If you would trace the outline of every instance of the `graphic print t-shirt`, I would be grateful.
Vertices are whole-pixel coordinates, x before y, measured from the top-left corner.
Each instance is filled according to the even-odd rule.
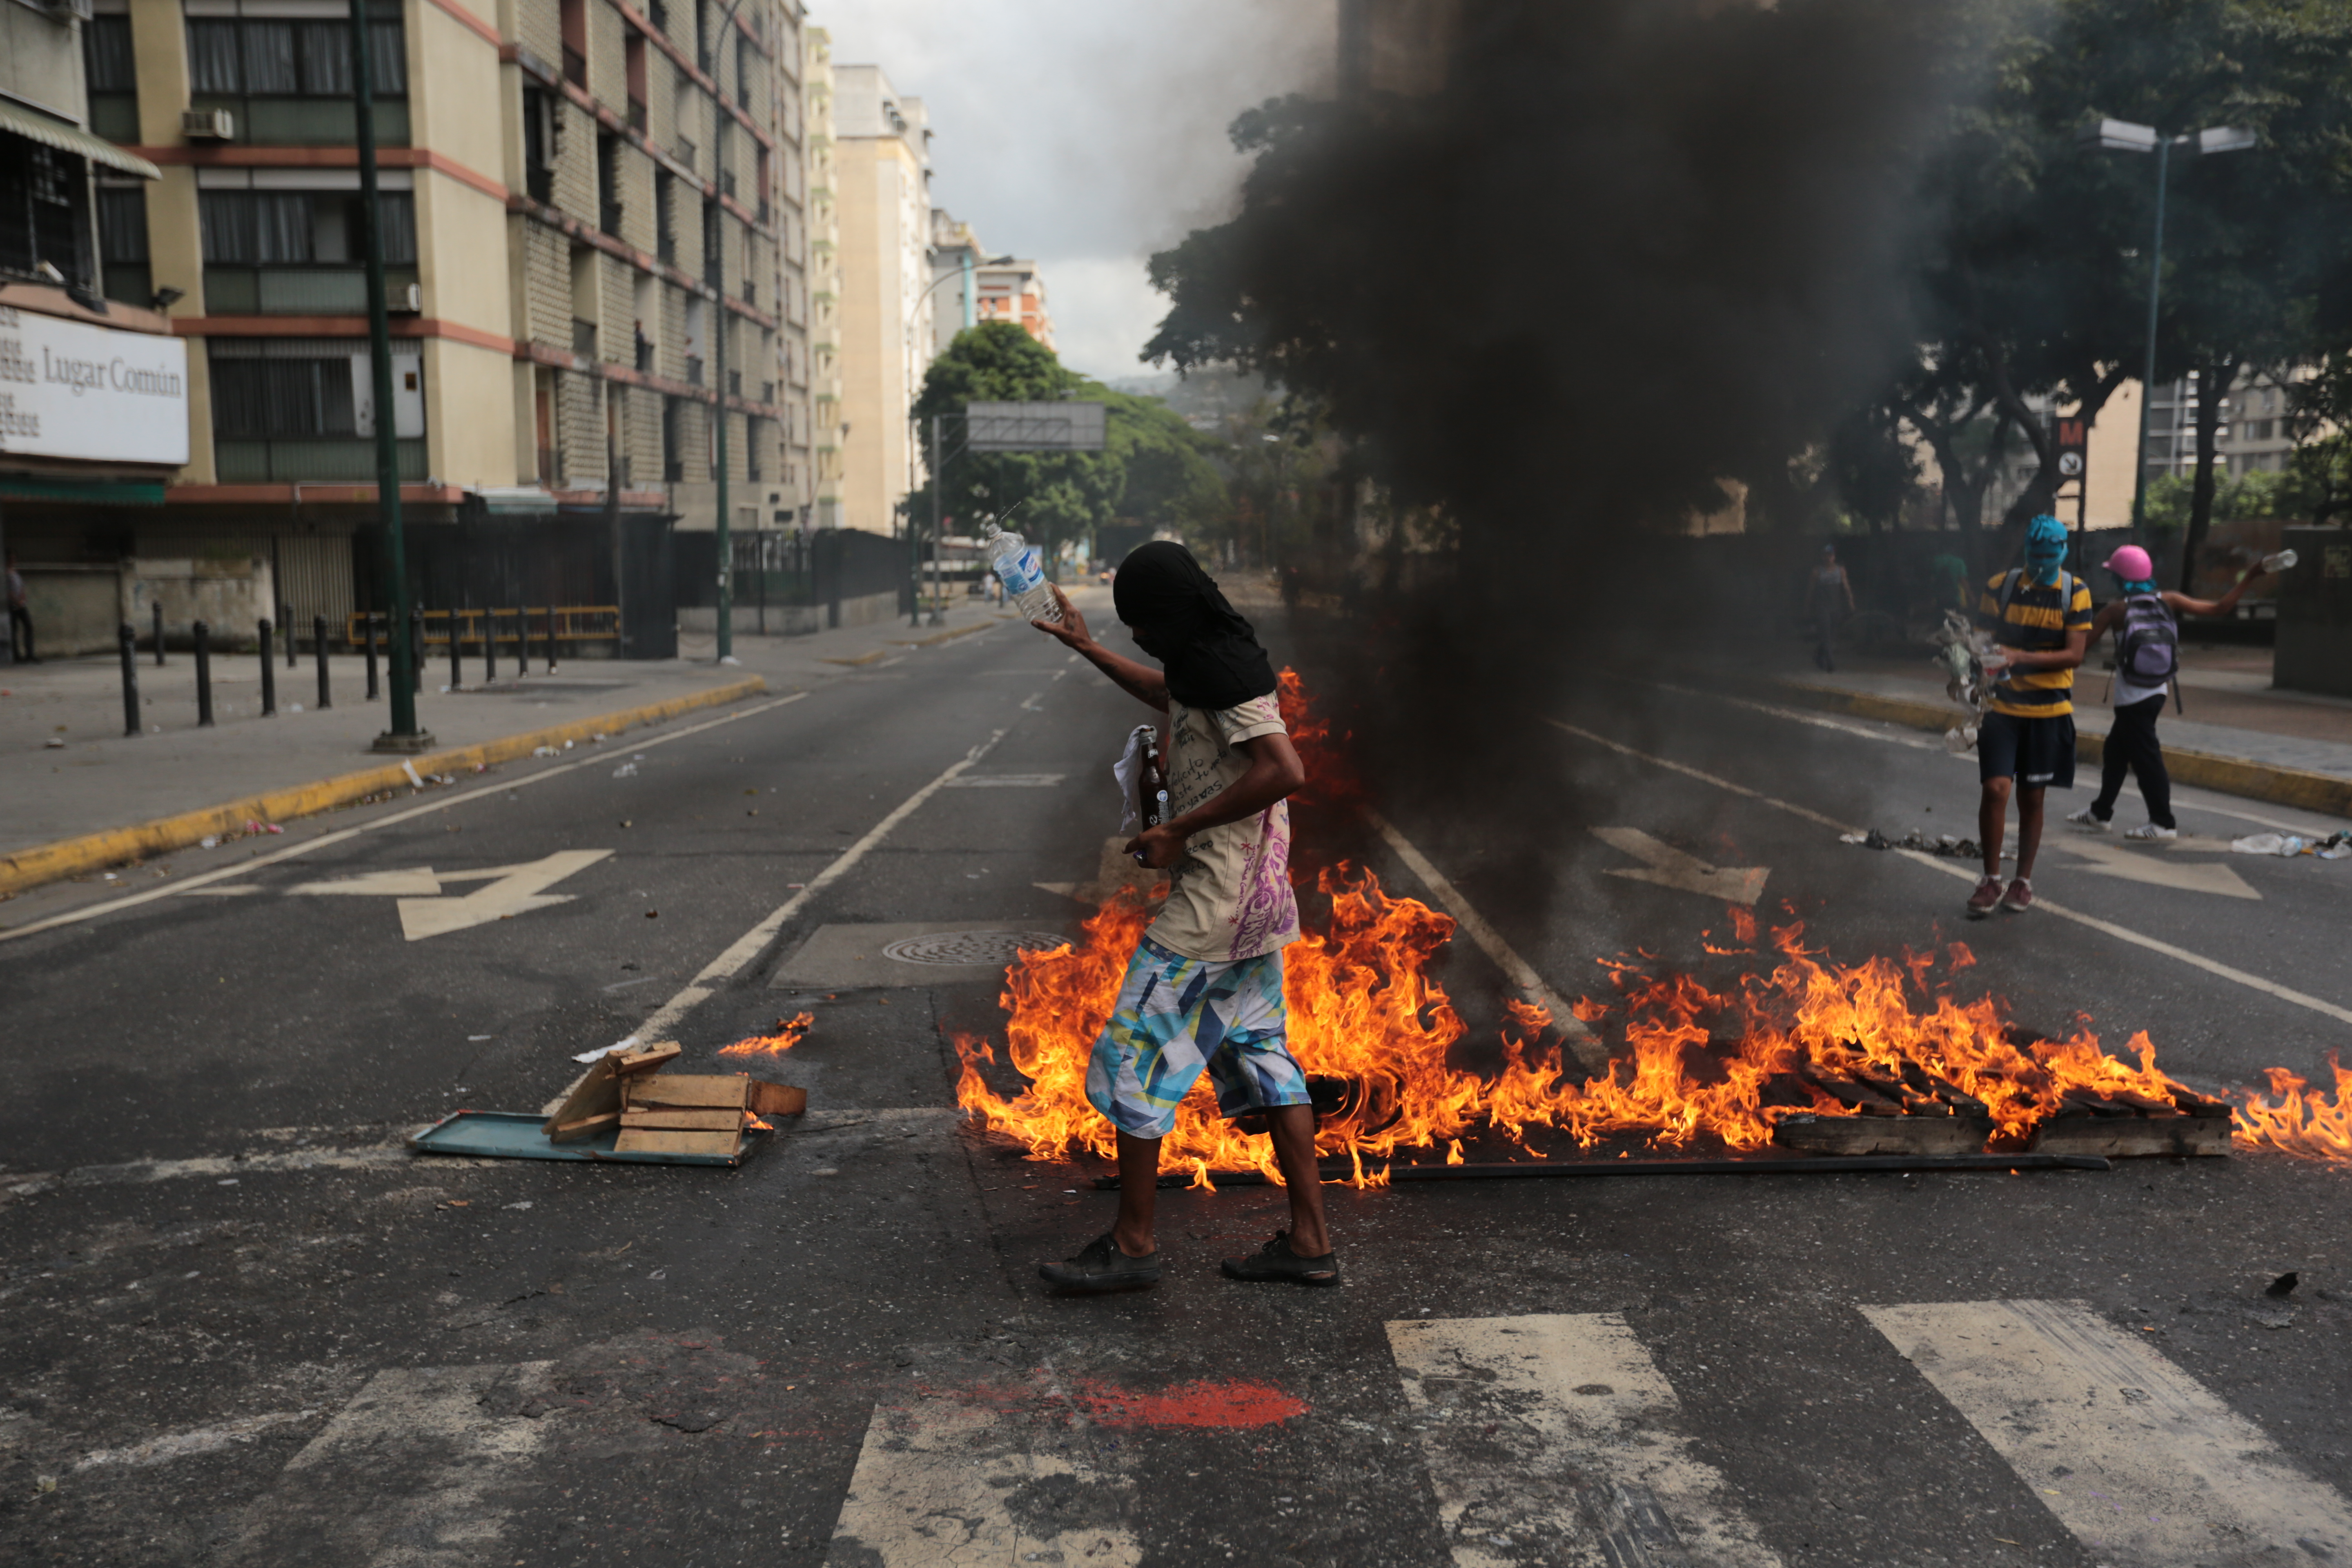
[[[1184,855],[1171,870],[1171,887],[1165,906],[1145,933],[1155,942],[1181,955],[1215,962],[1239,961],[1274,952],[1298,938],[1298,915],[1286,868],[1290,833],[1286,802],[1278,802],[1255,816],[1192,835]],[[1167,771],[1171,818],[1193,811],[1245,774],[1250,761],[1236,742],[1286,731],[1273,694],[1223,710],[1196,710],[1171,701]]]

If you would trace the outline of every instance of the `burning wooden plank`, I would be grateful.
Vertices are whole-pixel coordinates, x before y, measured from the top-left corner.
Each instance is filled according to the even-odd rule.
[[[2125,1089],[2099,1093],[2080,1089],[2068,1090],[2056,1115],[2036,1127],[2030,1147],[2035,1152],[2116,1156],[2227,1156],[2231,1151],[2232,1110],[2227,1103],[2177,1090],[2170,1104]]]

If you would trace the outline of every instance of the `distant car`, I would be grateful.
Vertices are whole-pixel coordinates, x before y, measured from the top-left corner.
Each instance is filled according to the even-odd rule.
[[[1115,568],[1108,565],[1100,569],[1097,574],[1097,582],[1104,584],[1108,584],[1112,582],[1115,575]]]

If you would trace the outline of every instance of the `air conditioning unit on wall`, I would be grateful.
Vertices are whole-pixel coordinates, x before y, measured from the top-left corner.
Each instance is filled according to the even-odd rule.
[[[387,290],[387,310],[393,313],[416,314],[422,311],[421,284],[412,283],[404,286],[398,286]]]
[[[233,111],[226,109],[192,109],[184,110],[182,122],[183,135],[190,141],[229,142],[235,139],[235,116]]]

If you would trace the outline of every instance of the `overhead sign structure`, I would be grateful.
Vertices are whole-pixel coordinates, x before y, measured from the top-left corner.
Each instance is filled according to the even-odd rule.
[[[967,449],[975,452],[1039,451],[1102,451],[1106,444],[1106,405],[1084,402],[975,402],[967,405]]]
[[[186,342],[178,337],[119,331],[0,305],[0,454],[178,466],[189,460],[189,404]]]

